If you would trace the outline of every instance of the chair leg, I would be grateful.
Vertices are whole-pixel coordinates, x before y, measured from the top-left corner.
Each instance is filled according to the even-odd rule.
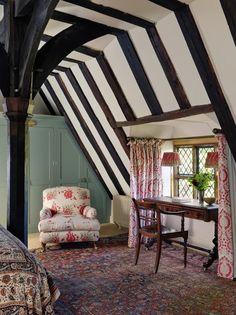
[[[141,239],[141,234],[139,234],[138,239],[136,246],[135,261],[135,265],[137,265],[138,260],[140,251]]]
[[[184,268],[186,268],[187,262],[187,237],[184,237]]]
[[[98,249],[96,242],[94,240],[93,245],[94,243],[94,249]]]
[[[46,244],[42,242],[41,241],[42,251],[45,252],[46,250]]]
[[[156,274],[159,266],[159,265],[161,253],[162,247],[162,238],[160,237],[158,237],[157,240],[156,256],[155,265],[155,272]]]

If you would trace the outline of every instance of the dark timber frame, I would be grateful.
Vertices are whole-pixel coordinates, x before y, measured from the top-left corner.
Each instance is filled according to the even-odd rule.
[[[65,0],[67,2],[87,8],[106,15],[141,27],[145,29],[148,35],[154,50],[159,60],[174,94],[179,105],[181,109],[189,108],[191,106],[181,83],[178,77],[174,67],[169,56],[159,35],[156,28],[154,23],[148,21],[141,18],[125,12],[125,13],[119,10],[102,5],[97,4],[90,1],[82,0],[83,1],[71,0]],[[175,4],[175,7],[183,7],[176,2],[172,4],[172,9]]]
[[[88,99],[79,85],[77,80],[71,69],[61,67],[57,69],[60,71],[63,71],[66,75],[69,81],[80,100],[85,110],[88,114],[90,118],[97,130],[107,149],[111,155],[117,166],[117,167],[127,183],[129,185],[130,181],[130,177],[128,172],[118,154],[109,138],[106,133],[102,125],[98,119],[92,108],[89,103]],[[94,136],[93,139],[92,139],[88,137],[89,141],[94,143],[96,140]],[[104,166],[107,167],[107,162],[104,162]],[[101,161],[103,162],[103,159],[101,155]],[[61,81],[59,81],[60,87],[61,85]],[[114,183],[115,187],[116,185],[116,180]]]
[[[94,138],[94,137],[87,124],[83,118],[77,106],[71,96],[68,90],[63,81],[58,73],[52,73],[54,76],[65,96],[70,105],[82,128],[87,137],[94,148],[106,170],[113,183],[117,190],[120,195],[124,195],[125,194],[116,176],[104,155],[101,149]]]
[[[64,108],[55,92],[47,78],[44,84],[51,96],[58,109],[62,116],[66,117],[65,118],[66,123],[76,140],[84,154],[100,181],[103,185],[110,198],[112,199],[112,195],[110,191],[106,185],[99,171],[90,156],[82,141],[79,136],[72,123],[71,122],[69,117],[64,109]]]

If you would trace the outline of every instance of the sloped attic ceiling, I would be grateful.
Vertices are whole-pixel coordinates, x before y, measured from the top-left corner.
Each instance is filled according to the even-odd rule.
[[[222,128],[232,148],[236,146],[234,142],[236,109],[235,105],[236,91],[234,86],[236,70],[235,37],[235,26],[236,20],[235,1],[227,0],[200,0],[188,1],[166,0],[92,0],[68,0],[59,2],[54,13],[45,30],[41,43],[42,50],[51,42],[55,50],[55,57],[40,63],[42,67],[34,79],[36,88],[40,87],[39,95],[47,105],[51,113],[65,115],[81,147],[111,195],[129,193],[129,162],[127,142],[127,136],[153,136],[167,138],[186,136],[210,135],[214,126]],[[74,50],[57,66],[58,47],[65,53],[69,35],[65,35],[72,25],[79,27],[73,42],[81,44],[75,47],[70,43]],[[43,78],[40,73],[46,74],[48,68],[50,75]],[[59,45],[61,38],[65,44]]]

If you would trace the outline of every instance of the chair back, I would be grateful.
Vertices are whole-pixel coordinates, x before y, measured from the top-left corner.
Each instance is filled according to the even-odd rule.
[[[133,202],[137,217],[137,223],[139,231],[144,235],[151,237],[150,233],[156,234],[157,233],[161,233],[161,216],[160,211],[156,204],[148,201],[141,200],[137,200],[133,198],[132,200]]]
[[[84,207],[90,205],[90,193],[88,189],[74,186],[59,186],[57,187],[48,188],[43,191],[43,208],[48,208],[54,213],[60,213],[66,215],[71,215],[80,214]]]

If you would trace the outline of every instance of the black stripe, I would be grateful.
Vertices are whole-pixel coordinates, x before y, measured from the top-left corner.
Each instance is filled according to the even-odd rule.
[[[129,185],[130,181],[130,177],[128,172],[114,147],[112,143],[108,137],[101,124],[90,105],[85,95],[79,85],[71,69],[67,69],[66,74],[77,95],[79,98],[83,106],[90,118],[93,124],[96,128],[103,142],[107,148],[119,170],[127,183]]]
[[[119,194],[123,195],[125,194],[119,182],[112,169],[110,165],[106,159],[103,153],[95,139],[86,123],[83,118],[78,108],[67,89],[64,83],[59,74],[54,75],[57,81],[65,96],[69,103],[81,126],[88,139],[97,153],[108,174],[117,190]]]
[[[66,119],[67,124],[81,149],[91,166],[93,170],[96,174],[110,198],[112,199],[112,195],[106,184],[103,179],[99,171],[91,158],[91,157],[88,152],[78,134],[70,120],[60,101],[51,85],[47,79],[44,84],[50,94],[58,109],[62,116],[64,116]]]
[[[188,6],[183,9],[175,12],[175,14],[187,44],[199,73],[208,95],[213,106],[219,122],[229,144],[230,148],[235,160],[236,160],[236,143],[235,139],[236,129],[235,123],[226,100],[223,93],[214,70],[198,29],[190,10]]]

